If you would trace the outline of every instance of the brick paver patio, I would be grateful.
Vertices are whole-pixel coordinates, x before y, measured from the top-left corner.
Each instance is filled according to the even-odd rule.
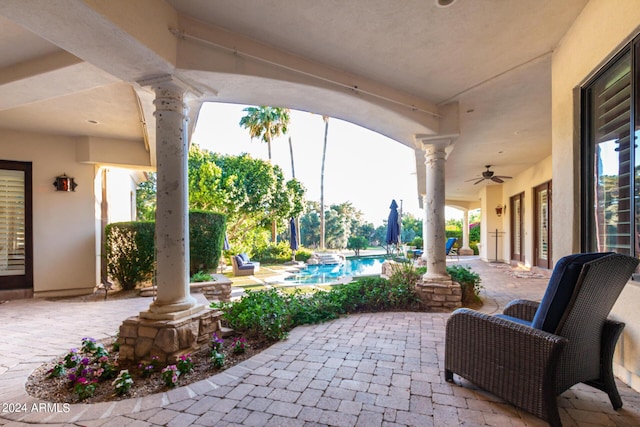
[[[114,334],[123,319],[148,307],[150,298],[113,301],[81,302],[34,300],[10,301],[0,306],[0,425],[148,426],[152,425],[255,426],[541,426],[545,423],[456,377],[456,384],[445,383],[442,372],[445,323],[449,314],[401,312],[353,315],[322,324],[295,328],[287,340],[276,344],[255,357],[206,380],[155,395],[112,403],[70,405],[69,410],[46,407],[41,411],[11,412],[10,404],[25,403],[29,409],[37,401],[26,394],[24,384],[31,371],[43,362],[64,353],[84,336],[101,338]],[[577,386],[560,396],[561,414],[564,426],[640,426],[640,394],[619,382],[624,405],[620,411],[613,411],[605,394],[585,386]],[[512,298],[540,299],[547,279],[514,277],[503,270],[472,259],[460,261],[481,274],[484,286],[482,312],[497,312]]]

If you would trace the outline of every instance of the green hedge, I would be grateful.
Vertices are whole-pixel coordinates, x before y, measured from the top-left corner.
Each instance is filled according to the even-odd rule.
[[[107,268],[109,276],[120,284],[123,289],[127,290],[134,289],[138,283],[151,279],[154,271],[155,233],[155,221],[137,221],[108,224],[105,229],[106,237],[106,246]],[[226,216],[222,214],[202,211],[190,211],[189,215],[190,227],[190,277],[199,271],[211,271],[216,269],[221,256],[226,224]]]
[[[190,246],[190,276],[200,271],[214,271],[217,267],[221,256],[226,226],[226,217],[224,214],[194,210],[189,212],[190,230],[189,236]]]
[[[109,276],[117,281],[124,290],[134,289],[138,283],[150,279],[154,269],[154,245],[155,223],[151,221],[143,221],[139,222],[125,222],[109,224],[105,227],[106,241],[107,268]]]

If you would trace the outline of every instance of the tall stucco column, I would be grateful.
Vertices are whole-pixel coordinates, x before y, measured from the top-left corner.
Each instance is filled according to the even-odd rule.
[[[156,273],[157,297],[147,311],[140,313],[141,317],[151,319],[176,319],[190,315],[203,309],[190,294],[189,283],[189,260],[188,171],[188,108],[183,100],[189,88],[185,84],[169,75],[146,82],[153,88],[156,97],[154,101],[156,122],[157,183],[156,237]]]
[[[423,143],[425,154],[426,176],[425,217],[424,250],[423,257],[426,262],[427,271],[423,279],[429,281],[441,281],[450,282],[450,278],[446,272],[445,203],[445,161],[446,157],[445,148],[449,143],[448,139],[446,142]]]
[[[469,245],[470,241],[469,230],[469,217],[468,210],[465,209],[463,212],[462,225],[462,247],[460,248],[458,253],[461,255],[473,255],[473,251]]]

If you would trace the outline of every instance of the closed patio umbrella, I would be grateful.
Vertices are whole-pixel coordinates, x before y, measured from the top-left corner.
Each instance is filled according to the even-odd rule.
[[[296,228],[295,224],[295,220],[291,216],[289,225],[290,229],[290,247],[292,250],[292,260],[295,261],[295,255],[296,251],[298,248],[298,241]]]
[[[394,199],[391,203],[390,208],[391,210],[389,214],[387,226],[387,232],[385,241],[387,245],[399,245],[400,225],[399,220],[398,205]]]

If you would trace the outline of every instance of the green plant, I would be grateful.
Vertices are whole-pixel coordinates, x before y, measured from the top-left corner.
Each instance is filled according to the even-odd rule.
[[[414,238],[411,243],[411,246],[415,246],[417,248],[422,249],[423,247],[423,241],[422,237],[418,237],[418,236]]]
[[[190,274],[194,275],[197,271],[211,271],[217,268],[221,256],[226,226],[226,215],[219,213],[211,212],[200,210],[191,210],[189,213],[189,232]],[[208,277],[205,281],[212,280]]]
[[[211,274],[202,272],[203,271],[199,271],[190,277],[190,282],[195,283],[203,282],[207,282],[212,280],[212,278]]]
[[[356,256],[359,257],[360,253],[360,250],[367,248],[368,244],[368,238],[361,236],[349,236],[347,243],[347,249],[354,250]]]
[[[182,375],[192,372],[194,369],[194,364],[190,354],[185,354],[187,355],[181,355],[178,360],[177,363],[177,367],[181,376]]]
[[[303,247],[299,247],[296,252],[296,260],[299,261],[306,262],[312,255],[312,251],[308,249]]]
[[[224,319],[233,329],[246,335],[263,337],[271,341],[284,339],[293,327],[304,324],[322,322],[350,312],[373,311],[392,309],[415,309],[418,305],[419,299],[413,288],[420,275],[414,271],[410,265],[402,265],[391,280],[372,277],[341,285],[334,286],[330,291],[316,290],[310,293],[304,293],[299,289],[290,294],[285,294],[273,289],[262,291],[249,291],[241,300],[233,302],[212,303],[211,307],[222,310]],[[218,353],[214,347],[213,354]]]
[[[243,337],[236,337],[232,343],[231,347],[234,354],[240,354],[245,353],[246,349],[246,339]]]
[[[115,389],[115,395],[121,395],[125,394],[129,392],[134,381],[128,371],[129,370],[121,370],[116,378],[112,383]]]
[[[276,243],[261,244],[254,248],[251,255],[251,259],[266,264],[272,264],[283,263],[291,260],[292,254],[288,241],[281,241]]]
[[[105,380],[113,378],[116,374],[115,373],[117,369],[116,365],[109,362],[108,355],[102,355],[97,359],[98,367],[95,372],[95,376],[101,380]]]
[[[214,351],[211,356],[211,361],[214,367],[219,369],[223,367],[224,365],[225,358],[224,354]]]
[[[79,399],[79,400],[83,400],[89,397],[93,396],[97,387],[95,379],[88,379],[85,377],[79,377],[75,382],[73,388]]]
[[[157,371],[160,365],[158,356],[153,355],[155,356],[152,356],[150,362],[141,362],[138,364],[138,368],[141,372],[144,377],[149,377],[153,372]]]
[[[81,359],[79,354],[78,353],[78,349],[74,348],[72,348],[67,354],[64,358],[64,366],[66,369],[76,367],[80,360]]]
[[[122,222],[107,225],[105,229],[106,239],[106,246],[107,268],[109,275],[113,278],[126,290],[134,289],[138,283],[150,279],[154,269],[154,248],[155,222]]]
[[[174,387],[177,385],[180,372],[176,365],[169,365],[162,369],[161,374],[162,379],[168,387]]]
[[[224,341],[223,339],[218,337],[216,333],[214,332],[211,339],[210,344],[212,351],[212,353],[217,352],[215,353],[221,352]]]
[[[262,336],[269,340],[280,340],[286,337],[293,324],[291,317],[286,305],[286,298],[275,289],[271,289],[266,291],[254,292],[247,290],[245,296],[240,300],[236,302],[219,304],[224,313],[224,317],[233,329],[251,336]]]
[[[47,377],[50,378],[56,378],[63,377],[66,373],[66,369],[63,363],[59,362],[54,365],[54,367],[47,372]]]
[[[447,266],[447,273],[451,276],[452,280],[460,284],[462,289],[462,303],[471,302],[476,302],[480,300],[479,295],[482,288],[481,283],[480,285],[481,280],[479,275],[470,269],[472,268],[459,265]]]

